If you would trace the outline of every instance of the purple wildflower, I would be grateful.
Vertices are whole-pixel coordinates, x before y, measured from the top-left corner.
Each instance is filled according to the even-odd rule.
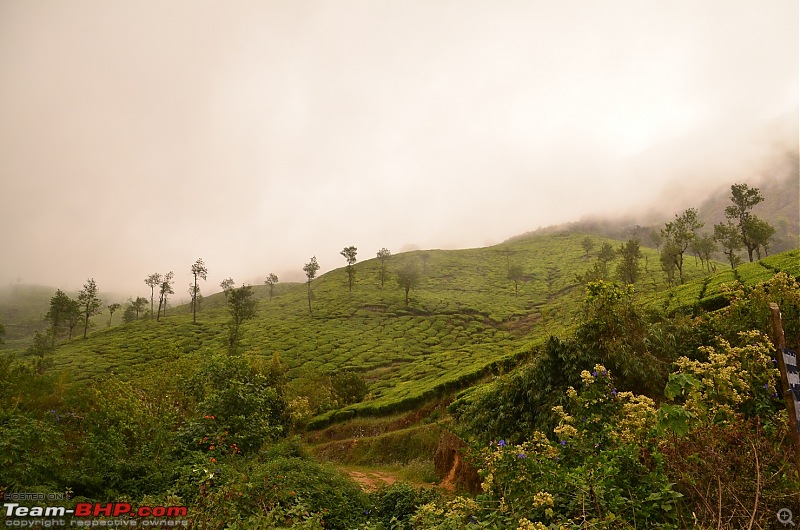
[[[507,446],[506,445],[506,443],[504,439],[502,439],[498,442],[498,446],[503,447]]]
[[[560,443],[562,446],[566,446],[566,442],[567,443],[565,440],[561,440]]]

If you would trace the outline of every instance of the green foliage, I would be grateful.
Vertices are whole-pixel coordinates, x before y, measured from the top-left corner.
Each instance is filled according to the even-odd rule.
[[[266,442],[277,439],[286,434],[289,424],[289,417],[286,403],[280,385],[282,374],[275,370],[254,367],[241,357],[214,355],[195,376],[186,383],[186,394],[196,401],[196,417],[187,423],[180,436],[187,449],[210,452],[212,458],[229,454],[247,454],[255,452]]]
[[[408,484],[399,482],[376,490],[369,495],[369,507],[368,511],[369,521],[374,525],[378,524],[380,528],[401,530],[413,528],[412,519],[422,505],[439,500],[440,496],[431,489],[416,488]]]
[[[367,384],[362,374],[351,370],[336,371],[330,375],[331,384],[336,400],[340,403],[346,405],[359,402],[364,399],[367,393]]]
[[[240,331],[241,325],[246,321],[251,320],[256,317],[257,302],[253,295],[252,287],[248,285],[242,285],[241,287],[229,289],[226,293],[227,302],[230,319],[228,323],[229,334],[228,335],[228,350],[229,354],[234,354],[239,350],[240,342]]]
[[[235,459],[218,468],[196,468],[195,478],[199,491],[193,518],[194,524],[202,528],[317,528],[351,530],[364,521],[368,507],[366,497],[357,485],[331,468],[300,458],[280,456],[263,462]]]
[[[564,406],[553,407],[559,421],[551,438],[537,430],[517,444],[501,438],[475,448],[483,481],[479,504],[463,502],[467,516],[477,523],[492,523],[502,528],[553,528],[579,521],[584,525],[595,527],[616,527],[627,523],[643,527],[674,527],[678,521],[677,506],[682,495],[675,491],[658,457],[658,440],[654,438],[656,413],[653,401],[646,397],[618,391],[609,371],[598,364],[591,373],[585,369],[580,375],[580,391],[568,388]],[[452,507],[438,509],[440,525],[447,521]],[[438,513],[434,506],[424,509],[429,518]]]
[[[569,386],[576,384],[578,369],[590,366],[590,360],[571,344],[552,336],[542,349],[533,358],[532,362],[516,373],[500,378],[491,386],[468,392],[452,403],[449,409],[458,421],[459,428],[465,436],[477,439],[485,444],[498,437],[517,442],[524,440],[533,430],[551,431],[557,419],[552,415],[552,407],[563,403],[564,390]]]
[[[45,415],[40,419],[32,412],[22,411],[14,408],[2,407],[0,411],[0,482],[13,491],[19,488],[46,488],[52,491],[60,490],[63,478],[61,474],[66,461],[66,443],[61,436],[54,414]]]

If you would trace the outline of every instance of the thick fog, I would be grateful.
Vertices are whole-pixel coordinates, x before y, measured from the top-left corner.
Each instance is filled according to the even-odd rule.
[[[385,247],[391,250],[484,246],[541,226],[597,215],[644,212],[689,206],[706,191],[760,176],[775,153],[798,149],[798,8],[796,0],[571,1],[211,1],[2,0],[0,16],[0,284],[22,281],[75,290],[93,276],[102,292],[147,295],[143,280],[149,273],[175,270],[177,297],[186,299],[190,265],[201,256],[210,270],[203,292],[214,292],[223,278],[258,284],[272,271],[283,280],[302,279],[302,265],[316,254],[323,272],[346,264],[338,251],[355,244],[360,262]]]

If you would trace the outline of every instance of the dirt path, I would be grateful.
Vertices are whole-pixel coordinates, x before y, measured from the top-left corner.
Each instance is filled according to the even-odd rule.
[[[398,481],[397,477],[385,472],[347,471],[347,474],[355,481],[359,483],[364,491],[373,491],[384,485],[390,485]]]

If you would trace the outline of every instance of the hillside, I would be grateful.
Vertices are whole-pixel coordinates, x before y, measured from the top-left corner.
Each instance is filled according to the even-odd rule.
[[[313,280],[312,314],[308,313],[307,284],[279,284],[271,298],[268,286],[254,286],[258,316],[243,326],[241,355],[226,356],[227,300],[221,293],[205,297],[194,325],[188,306],[173,307],[158,321],[147,319],[95,330],[88,338],[66,341],[44,359],[0,356],[0,393],[11,406],[0,414],[1,481],[12,491],[72,491],[77,497],[64,503],[124,498],[138,504],[188,505],[188,524],[197,528],[365,528],[461,528],[469,517],[488,528],[517,529],[524,519],[575,521],[587,515],[585,499],[575,495],[588,476],[598,496],[590,519],[637,521],[646,506],[649,520],[667,522],[669,527],[691,527],[694,512],[712,523],[725,517],[741,528],[752,515],[731,500],[744,497],[761,523],[776,514],[775,502],[799,500],[797,481],[785,472],[786,428],[764,337],[738,331],[761,329],[760,304],[732,304],[738,313],[723,308],[723,283],[737,278],[750,287],[781,270],[800,277],[800,249],[730,269],[716,262],[717,274],[708,274],[690,258],[685,261],[686,284],[668,289],[654,249],[643,249],[642,274],[633,293],[610,283],[596,283],[592,302],[578,277],[593,267],[597,256],[582,247],[586,234],[539,235],[484,249],[414,251],[391,257],[390,279],[381,290],[376,259],[359,262],[352,294],[343,268]],[[697,412],[696,399],[726,403],[731,396],[705,391],[672,398],[671,385],[705,385],[707,369],[731,380],[733,396],[744,395],[739,415],[715,425]],[[422,274],[407,306],[394,274],[413,262]],[[797,343],[797,285],[785,297],[787,339]],[[344,401],[333,382],[358,383],[367,385],[354,401]],[[701,512],[709,486],[716,486],[723,511]],[[525,272],[517,292],[507,273],[516,264]],[[757,447],[756,474],[766,479],[752,483],[749,447]],[[703,351],[716,351],[720,366],[704,363]],[[709,466],[687,470],[687,453]],[[742,371],[740,352],[756,355]],[[595,248],[621,242],[594,238]],[[675,373],[678,364],[694,371]]]
[[[308,314],[306,284],[278,284],[274,298],[270,300],[267,286],[253,286],[258,300],[258,317],[243,326],[242,350],[268,360],[278,352],[299,395],[323,374],[348,368],[362,375],[368,385],[367,399],[342,411],[330,411],[320,422],[334,414],[341,418],[358,413],[386,413],[411,407],[431,397],[460,388],[490,371],[504,370],[549,335],[560,333],[574,324],[583,290],[575,277],[592,267],[595,257],[582,249],[583,234],[558,234],[532,237],[493,247],[475,249],[415,251],[392,256],[389,266],[390,274],[383,290],[379,287],[377,258],[356,264],[354,292],[348,293],[345,269],[334,270],[313,281],[313,315]],[[94,331],[87,340],[74,340],[61,345],[54,357],[55,368],[70,370],[77,381],[88,381],[112,372],[135,380],[145,367],[168,370],[171,363],[193,363],[225,349],[227,315],[222,294],[204,297],[196,326],[192,325],[188,306],[174,308],[159,322],[146,320]],[[643,271],[636,289],[648,294],[667,287],[663,274],[652,265],[658,261],[655,250],[644,248]],[[409,307],[405,307],[403,294],[395,279],[396,271],[414,261],[423,275],[419,286],[411,290]],[[517,295],[507,273],[509,264],[521,264],[525,274]],[[691,260],[687,260],[688,278],[705,274]],[[608,240],[596,239],[595,250]]]

